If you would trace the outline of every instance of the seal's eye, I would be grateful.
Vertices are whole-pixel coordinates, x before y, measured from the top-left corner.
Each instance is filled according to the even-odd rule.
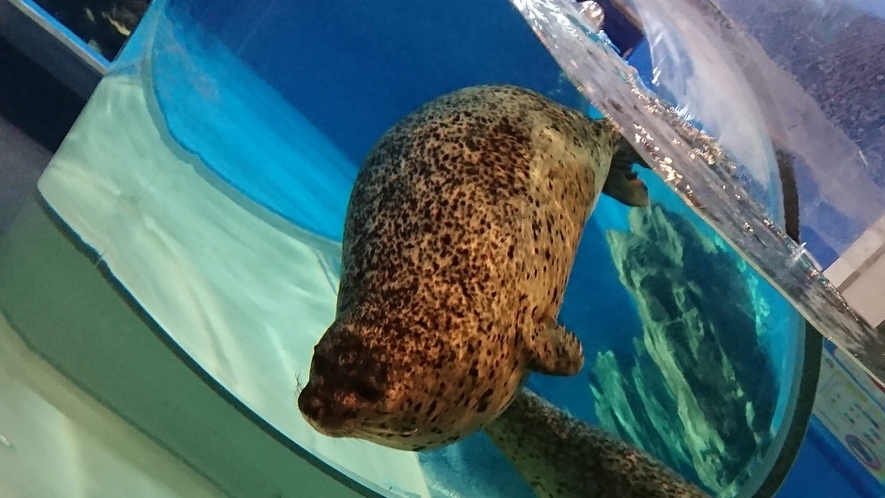
[[[352,386],[354,393],[361,398],[370,402],[380,401],[382,394],[381,390],[373,386],[365,380],[355,380]]]

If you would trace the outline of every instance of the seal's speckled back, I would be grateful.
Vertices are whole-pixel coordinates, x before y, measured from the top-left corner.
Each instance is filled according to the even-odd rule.
[[[439,98],[413,112],[384,135],[368,157],[354,185],[345,222],[341,279],[336,319],[315,348],[310,380],[299,397],[299,409],[316,429],[328,435],[358,437],[401,449],[435,448],[473,434],[505,410],[532,370],[553,375],[574,375],[584,363],[580,342],[555,322],[584,224],[602,189],[627,204],[647,204],[644,186],[628,168],[637,157],[608,121],[596,121],[527,90],[502,85],[466,88]],[[616,175],[608,176],[613,159],[618,162]]]

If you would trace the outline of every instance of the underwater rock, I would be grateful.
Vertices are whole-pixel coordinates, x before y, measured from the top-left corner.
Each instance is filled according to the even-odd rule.
[[[733,256],[705,237],[687,219],[660,206],[630,212],[631,233],[608,231],[607,236],[620,279],[634,298],[643,326],[643,336],[634,340],[635,356],[631,358],[608,351],[597,354],[589,379],[600,423],[604,428],[646,450],[683,475],[695,478],[714,494],[739,480],[752,456],[762,454],[770,441],[770,426],[778,392],[772,364],[759,342],[751,292]]]

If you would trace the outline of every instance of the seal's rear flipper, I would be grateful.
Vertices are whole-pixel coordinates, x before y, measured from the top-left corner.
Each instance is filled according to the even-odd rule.
[[[710,495],[645,451],[601,429],[575,417],[525,388],[518,392],[509,408],[485,428],[485,432],[535,491],[538,497],[589,497],[650,498],[710,498]]]
[[[632,169],[634,163],[645,168],[650,168],[625,138],[620,137],[617,142],[609,173],[603,188],[603,193],[628,206],[645,207],[650,203],[647,186],[638,177]]]
[[[581,370],[584,360],[581,344],[577,337],[554,320],[550,319],[538,324],[526,339],[529,359],[529,365],[532,370],[546,375],[569,376],[573,375]]]

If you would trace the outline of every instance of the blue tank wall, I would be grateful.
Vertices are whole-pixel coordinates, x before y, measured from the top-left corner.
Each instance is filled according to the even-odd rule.
[[[560,70],[520,16],[505,0],[451,0],[444,2],[417,2],[409,0],[387,0],[383,2],[292,2],[260,0],[218,0],[212,3],[200,1],[196,17],[330,138],[357,165],[380,135],[400,118],[419,105],[443,93],[478,83],[511,83],[548,93],[562,87],[565,102],[578,95],[571,86],[559,80]],[[190,10],[189,0],[173,0],[173,8]]]

